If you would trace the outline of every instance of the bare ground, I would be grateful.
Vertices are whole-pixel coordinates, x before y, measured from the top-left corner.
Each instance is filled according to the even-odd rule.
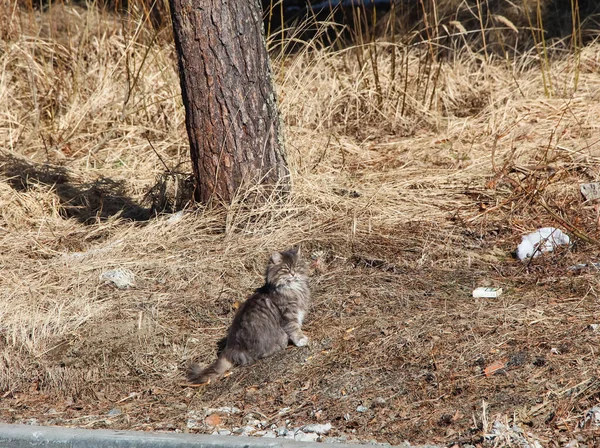
[[[598,209],[580,198],[579,183],[599,180],[599,45],[583,48],[579,65],[573,55],[555,56],[543,79],[535,56],[524,56],[510,64],[469,55],[426,67],[418,48],[407,53],[402,74],[391,75],[391,51],[405,52],[385,44],[376,47],[378,88],[367,50],[349,49],[337,53],[305,52],[284,61],[275,60],[294,188],[283,204],[268,200],[251,207],[252,191],[223,211],[190,207],[179,222],[150,213],[147,193],[164,181],[164,168],[155,151],[177,171],[188,172],[184,119],[171,44],[158,39],[152,44],[146,28],[96,12],[68,8],[43,13],[19,13],[1,42],[0,115],[0,397],[0,417],[3,421],[151,430],[214,431],[207,422],[188,429],[188,416],[207,407],[236,406],[244,412],[221,418],[219,428],[237,428],[249,412],[277,425],[332,422],[332,435],[391,443],[482,444],[494,420],[517,423],[544,445],[558,445],[574,438],[593,445],[597,430],[578,427],[586,411],[600,400],[598,336],[589,326],[600,322],[595,269],[569,270],[569,266],[598,260]],[[291,349],[250,367],[235,369],[230,376],[199,390],[183,386],[185,365],[192,359],[210,363],[238,304],[259,284],[269,252],[298,244],[312,263],[313,308],[305,324],[311,346]],[[560,227],[572,234],[575,245],[522,264],[510,256],[523,234],[548,224]],[[99,274],[113,268],[127,268],[136,275],[136,287],[122,290],[100,282]],[[505,288],[499,299],[472,299],[473,288],[487,285]],[[132,88],[131,73],[140,77]]]

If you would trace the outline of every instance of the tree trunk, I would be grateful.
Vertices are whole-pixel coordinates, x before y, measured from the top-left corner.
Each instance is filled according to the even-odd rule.
[[[258,183],[285,187],[288,180],[288,171],[280,135],[280,123],[265,40],[259,0],[170,0],[172,18],[184,105],[186,110],[186,123],[196,184],[196,199],[206,204],[214,199],[229,203],[240,187]]]

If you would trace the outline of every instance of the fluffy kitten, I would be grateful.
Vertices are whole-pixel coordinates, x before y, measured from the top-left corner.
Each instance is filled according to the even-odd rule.
[[[234,365],[248,365],[287,347],[289,340],[298,347],[307,345],[308,339],[301,330],[302,323],[309,306],[309,294],[307,268],[300,258],[297,249],[291,249],[286,251],[273,253],[266,268],[265,284],[243,303],[237,312],[228,333],[225,347],[214,363],[203,369],[197,364],[191,365],[186,376],[191,384],[201,384],[209,382],[220,376]]]

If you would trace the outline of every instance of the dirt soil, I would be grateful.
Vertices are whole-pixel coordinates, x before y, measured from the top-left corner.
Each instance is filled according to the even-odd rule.
[[[579,183],[599,181],[600,155],[600,45],[590,45],[574,56],[556,51],[549,66],[541,66],[531,54],[508,64],[502,59],[458,55],[455,61],[427,62],[429,52],[379,46],[335,52],[304,52],[275,64],[294,190],[283,202],[256,201],[253,191],[222,210],[189,205],[182,215],[156,214],[156,207],[175,212],[186,200],[169,190],[164,160],[174,172],[189,173],[185,127],[172,42],[162,34],[155,40],[139,22],[125,23],[109,14],[66,7],[58,12],[22,12],[0,40],[4,75],[0,79],[0,145],[0,419],[5,422],[103,428],[211,433],[243,426],[248,413],[277,427],[331,422],[331,436],[361,441],[488,445],[518,443],[506,435],[486,439],[498,422],[523,428],[524,439],[555,447],[574,440],[591,447],[599,435],[593,420],[583,424],[586,412],[600,401],[598,270],[574,265],[599,261],[599,206],[581,197]],[[289,349],[203,388],[185,386],[184,369],[191,360],[209,364],[240,302],[259,286],[270,252],[298,245],[311,265],[312,308],[304,326],[311,345]],[[570,235],[574,244],[522,263],[511,256],[523,234],[545,226],[558,226]],[[136,285],[122,290],[99,279],[103,272],[119,268],[133,272]],[[499,298],[474,299],[471,294],[478,285],[504,288]],[[204,411],[226,406],[240,408],[239,413],[206,417]],[[394,50],[404,66],[392,77]],[[380,64],[373,69],[373,51]]]

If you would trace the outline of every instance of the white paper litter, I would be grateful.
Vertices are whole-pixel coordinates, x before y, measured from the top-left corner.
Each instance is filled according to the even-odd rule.
[[[560,245],[566,245],[570,244],[570,237],[559,229],[551,227],[544,227],[522,237],[522,241],[517,248],[516,253],[517,258],[521,260],[533,257],[534,258],[545,252],[550,252]]]
[[[497,298],[502,294],[503,290],[502,288],[486,287],[479,287],[473,290],[472,294],[474,298]]]

